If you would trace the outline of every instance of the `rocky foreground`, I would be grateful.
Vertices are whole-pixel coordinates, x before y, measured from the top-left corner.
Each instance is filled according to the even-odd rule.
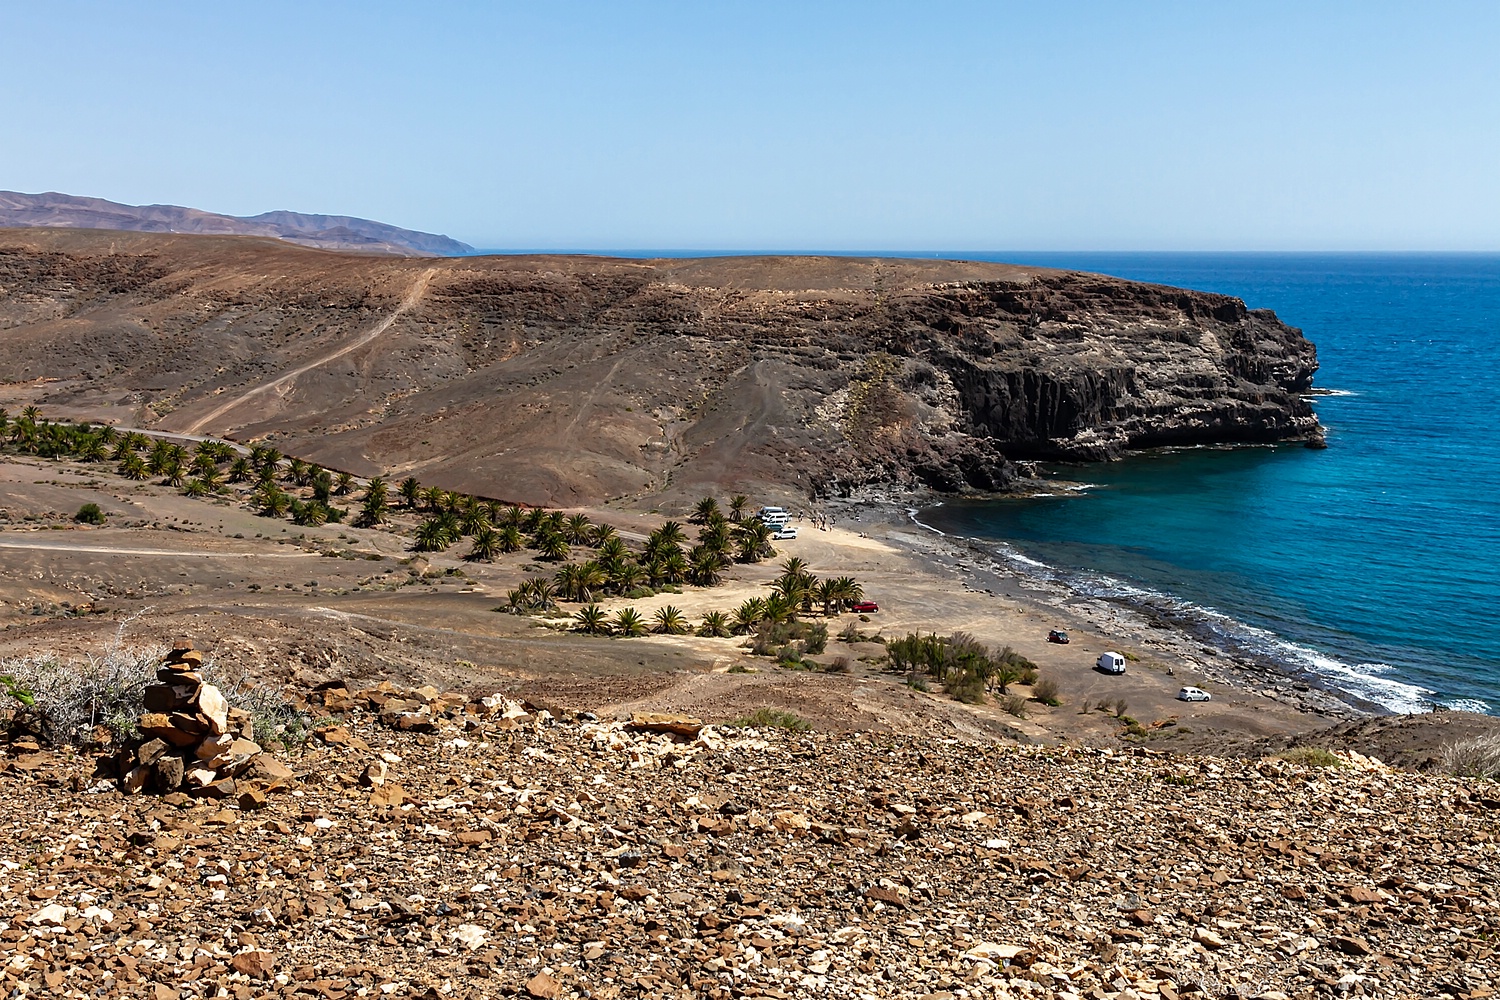
[[[704,727],[681,721],[594,722],[494,698],[474,702],[388,687],[323,693],[328,719],[303,751],[283,758],[298,777],[262,799],[129,795],[95,773],[93,758],[13,745],[0,778],[0,962],[6,995],[174,997],[206,996],[659,997],[864,997],[1489,996],[1500,982],[1496,958],[1499,791],[1487,784],[1393,772],[1359,757],[1346,769],[1161,756],[1146,750],[1046,750],[874,735],[844,736]]]

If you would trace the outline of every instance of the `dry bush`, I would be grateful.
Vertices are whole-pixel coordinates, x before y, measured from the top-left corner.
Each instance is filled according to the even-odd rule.
[[[1445,745],[1442,749],[1440,759],[1443,771],[1455,776],[1486,779],[1500,779],[1500,733],[1492,733],[1456,741]]]
[[[1056,681],[1050,678],[1045,678],[1037,681],[1032,689],[1035,700],[1044,704],[1055,707],[1060,705],[1059,689]]]
[[[69,656],[43,652],[0,662],[0,694],[14,711],[13,726],[51,744],[90,744],[96,727],[105,726],[114,742],[135,736],[145,686],[156,682],[156,670],[167,654],[167,646],[155,644],[127,645],[124,636],[131,619],[122,622],[113,640],[101,653]],[[231,706],[251,712],[259,740],[290,744],[305,739],[306,720],[273,690],[257,684],[241,669],[225,669],[208,658],[199,671],[206,682],[219,687]]]
[[[1001,703],[1002,709],[1007,713],[1018,718],[1025,718],[1027,713],[1027,699],[1019,694],[1006,696]]]
[[[1118,698],[1113,701],[1112,706],[1114,713],[1117,718],[1124,718],[1128,709],[1128,704],[1126,700],[1122,698]]]
[[[95,726],[105,726],[116,740],[133,734],[145,685],[155,682],[155,667],[167,653],[164,646],[125,646],[123,623],[114,640],[102,653],[68,657],[53,653],[39,653],[0,662],[0,676],[7,678],[4,689],[15,710],[14,727],[30,731],[48,744],[89,743]]]

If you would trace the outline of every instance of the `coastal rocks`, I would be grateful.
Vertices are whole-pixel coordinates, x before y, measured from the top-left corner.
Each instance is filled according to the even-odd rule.
[[[181,642],[175,646],[157,671],[157,683],[145,687],[142,698],[144,711],[136,725],[145,740],[123,748],[113,759],[122,792],[134,794],[149,790],[163,795],[180,791],[213,798],[241,798],[253,808],[263,802],[266,786],[283,784],[291,773],[277,763],[264,770],[257,766],[264,751],[254,740],[254,724],[250,713],[232,708],[218,687],[204,682],[200,672],[204,654]]]

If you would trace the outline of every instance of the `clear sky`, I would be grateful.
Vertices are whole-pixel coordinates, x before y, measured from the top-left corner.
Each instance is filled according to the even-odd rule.
[[[1269,2],[878,2],[406,2],[96,3],[10,0],[0,6],[0,188],[93,195],[131,203],[172,203],[241,215],[276,209],[360,215],[495,248],[942,249],[1500,249],[1500,2]]]

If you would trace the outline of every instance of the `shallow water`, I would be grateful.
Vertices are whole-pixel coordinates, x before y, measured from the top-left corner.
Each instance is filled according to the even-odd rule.
[[[1196,449],[1150,453],[1111,464],[1049,470],[1095,487],[1063,496],[948,505],[921,513],[922,521],[950,533],[997,539],[1046,565],[1083,591],[1144,599],[1192,616],[1224,642],[1322,675],[1329,683],[1399,711],[1419,710],[1431,702],[1485,710],[1500,705],[1500,311],[1500,255],[1143,254],[1005,254],[965,256],[1076,268],[1236,295],[1253,308],[1270,308],[1317,343],[1322,367],[1314,384],[1333,391],[1314,402],[1330,436],[1326,452],[1291,446],[1230,450]]]

